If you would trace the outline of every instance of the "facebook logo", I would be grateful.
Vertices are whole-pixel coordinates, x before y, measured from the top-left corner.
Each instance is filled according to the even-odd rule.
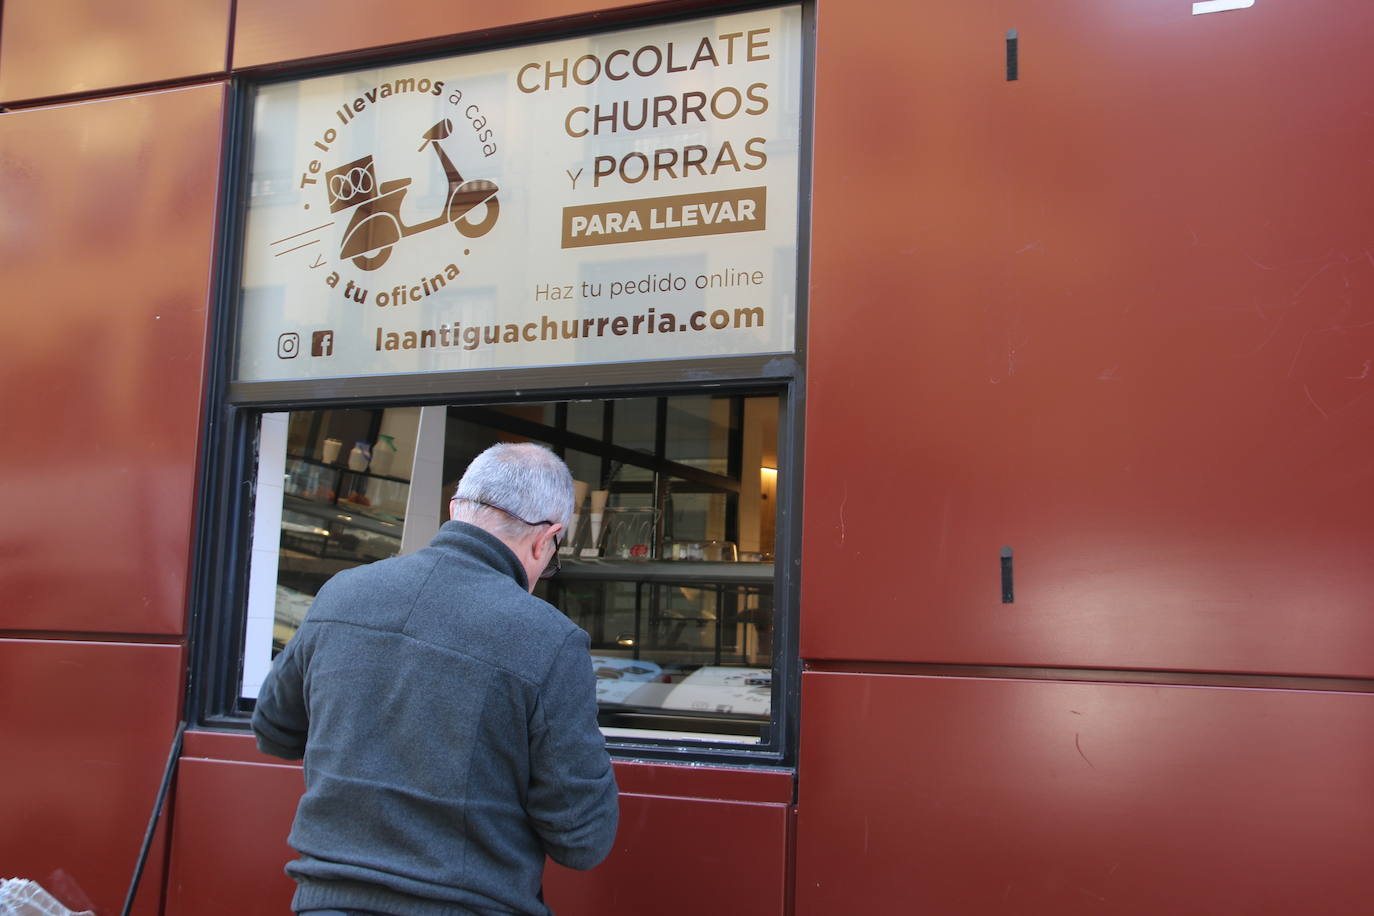
[[[332,356],[334,347],[334,333],[332,330],[316,331],[312,334],[311,353],[313,357]]]

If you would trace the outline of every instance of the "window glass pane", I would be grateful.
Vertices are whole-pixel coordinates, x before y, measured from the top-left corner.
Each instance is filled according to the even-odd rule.
[[[645,469],[613,461],[610,468],[607,486],[609,491],[608,506],[654,506],[656,502],[656,474],[650,469]]]
[[[633,482],[643,484],[651,484],[654,478],[654,472],[650,469],[638,464],[617,461],[613,461],[610,473],[613,480],[623,483]]]
[[[665,507],[664,540],[675,546],[670,550],[665,548],[664,556],[671,559],[693,559],[734,560],[736,556],[702,556],[700,549],[689,555],[681,550],[682,545],[697,544],[704,542],[722,543],[728,540],[726,528],[727,515],[732,501],[727,492],[711,489],[706,485],[674,479],[669,482],[669,489]]]
[[[707,472],[691,480],[672,473],[668,461],[647,458],[644,469],[615,461],[607,487],[607,500],[590,558],[583,548],[573,552],[548,588],[549,599],[590,632],[603,725],[610,735],[674,739],[701,737],[734,742],[757,742],[771,717],[774,620],[772,555],[776,492],[776,468],[778,399],[774,396],[615,400],[613,445],[652,453],[660,408],[666,415],[666,459]],[[743,427],[730,436],[731,416]]]
[[[448,499],[471,460],[496,441],[536,441],[562,452],[582,496],[561,552],[562,573],[537,585],[537,592],[589,632],[603,728],[611,735],[758,743],[772,717],[774,545],[779,398],[768,395],[598,400],[425,408],[315,410],[263,416],[243,695],[257,693],[249,668],[264,666],[294,633],[324,581],[343,569],[423,547],[448,517]],[[613,419],[609,442],[598,437],[609,405]],[[665,455],[654,455],[662,416]]]
[[[522,403],[520,404],[498,405],[491,406],[490,410],[506,414],[513,417],[551,427],[556,424],[556,405],[551,403],[530,404]]]
[[[419,414],[415,407],[380,410],[323,410],[264,415],[260,424],[259,459],[245,645],[243,693],[253,696],[269,664],[299,627],[315,595],[327,580],[342,570],[396,555],[400,551],[409,494],[409,466],[414,453]]]
[[[446,500],[451,497],[462,474],[470,463],[484,450],[499,441],[523,441],[520,437],[504,434],[490,427],[461,418],[461,414],[450,408],[448,412],[444,438],[443,463],[444,496]],[[447,519],[447,509],[444,515]]]
[[[653,455],[655,451],[658,398],[638,398],[612,401],[614,432],[613,441],[620,447],[642,452],[649,456]]]
[[[599,488],[602,478],[602,459],[598,456],[568,448],[564,453],[563,457],[574,479],[586,484],[588,491]]]
[[[603,430],[604,402],[600,400],[594,401],[575,401],[567,404],[567,430],[571,433],[599,440],[603,440]]]
[[[668,398],[666,418],[665,457],[673,461],[719,474],[729,474],[730,423],[732,407],[738,399],[705,397]]]
[[[611,479],[622,483],[636,482],[650,485],[654,479],[654,472],[647,464],[652,463],[657,440],[657,399],[642,398],[617,400],[612,402],[612,412],[613,444],[622,448],[642,453],[645,457],[644,462],[617,460],[612,463]]]

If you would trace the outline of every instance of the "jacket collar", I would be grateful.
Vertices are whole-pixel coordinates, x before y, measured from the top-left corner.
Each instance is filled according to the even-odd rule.
[[[514,579],[522,588],[527,589],[529,584],[525,569],[511,549],[497,537],[484,529],[469,523],[451,520],[443,524],[430,546],[459,552]]]

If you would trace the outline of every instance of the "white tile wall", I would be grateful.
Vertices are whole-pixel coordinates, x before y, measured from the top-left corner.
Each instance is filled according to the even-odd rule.
[[[247,621],[245,629],[243,676],[240,696],[255,698],[271,664],[272,631],[275,613],[281,519],[282,515],[289,415],[285,413],[263,414],[261,424],[248,595]]]

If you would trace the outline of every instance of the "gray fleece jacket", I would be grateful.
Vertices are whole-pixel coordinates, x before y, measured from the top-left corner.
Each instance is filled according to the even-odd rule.
[[[302,856],[286,867],[299,886],[292,905],[296,911],[320,908],[359,909],[399,915],[549,913],[541,892],[544,857],[578,870],[593,867],[609,853],[618,821],[617,789],[599,728],[587,634],[551,606],[527,593],[525,572],[509,549],[484,529],[449,521],[424,551],[339,573],[320,591],[301,628],[277,659],[259,694],[252,724],[262,751],[288,759],[304,758],[305,790],[288,841]]]

